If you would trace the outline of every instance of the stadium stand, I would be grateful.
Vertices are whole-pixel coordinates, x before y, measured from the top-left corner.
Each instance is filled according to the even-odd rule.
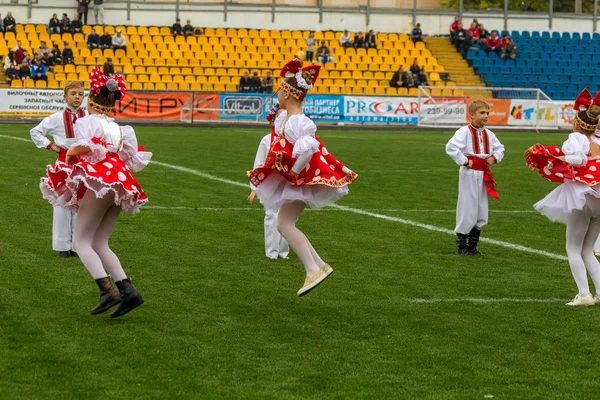
[[[173,38],[169,27],[123,26],[84,26],[83,34],[48,34],[46,25],[17,25],[17,33],[0,34],[0,55],[3,59],[19,40],[25,49],[36,50],[43,39],[51,47],[56,43],[62,51],[65,43],[69,43],[74,53],[74,65],[56,65],[53,73],[48,73],[48,82],[25,80],[12,80],[11,87],[38,87],[61,88],[67,80],[78,79],[87,83],[88,71],[95,65],[102,66],[107,58],[112,58],[116,71],[124,75],[132,90],[200,91],[204,92],[237,91],[240,78],[246,70],[252,74],[255,70],[261,78],[268,69],[277,77],[283,62],[305,48],[309,31],[303,31],[207,28],[203,35]],[[315,32],[315,41],[326,40],[336,62],[326,64],[320,75],[320,82],[316,87],[316,93],[325,94],[383,95],[392,96],[417,96],[419,89],[393,88],[389,87],[390,78],[401,64],[407,71],[415,58],[425,70],[431,86],[439,87],[440,94],[455,95],[453,88],[456,84],[448,80],[444,69],[423,42],[413,43],[407,34],[381,33],[377,35],[379,49],[345,49],[341,47],[338,39],[341,32]],[[86,46],[86,38],[93,27],[98,33],[107,28],[112,35],[116,29],[122,29],[128,41],[127,50],[89,50]]]
[[[545,92],[550,98],[557,100],[571,100],[575,98],[583,87],[588,87],[594,94],[600,86],[599,64],[597,54],[600,44],[600,34],[578,33],[568,33],[528,31],[502,31],[500,36],[510,35],[517,46],[517,56],[515,60],[502,60],[494,51],[487,54],[480,45],[474,45],[467,53],[466,57],[480,76],[488,86],[512,88],[538,88]]]

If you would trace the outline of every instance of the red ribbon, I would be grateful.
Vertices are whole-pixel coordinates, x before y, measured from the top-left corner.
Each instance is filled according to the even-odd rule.
[[[491,170],[488,165],[486,160],[482,158],[471,156],[467,156],[468,160],[473,162],[472,163],[471,169],[484,172],[484,182],[486,189],[488,195],[497,199],[500,198],[495,188],[496,182],[492,175]]]
[[[66,157],[67,149],[63,148],[60,148],[58,155],[58,160],[61,162],[66,163]]]

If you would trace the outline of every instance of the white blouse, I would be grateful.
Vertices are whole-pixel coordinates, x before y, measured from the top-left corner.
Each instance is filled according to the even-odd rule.
[[[293,172],[298,173],[305,167],[314,153],[318,151],[319,143],[315,138],[317,128],[313,121],[303,114],[292,115],[288,119],[286,110],[283,110],[275,122],[276,133],[283,129],[285,137],[293,146],[292,158],[298,158],[292,169]],[[287,120],[284,128],[282,122]],[[276,130],[280,127],[279,131]]]

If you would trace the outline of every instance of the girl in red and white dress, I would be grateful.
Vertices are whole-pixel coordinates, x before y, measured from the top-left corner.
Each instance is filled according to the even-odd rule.
[[[279,211],[277,223],[277,228],[288,242],[303,264],[306,270],[306,278],[303,286],[298,292],[299,297],[305,295],[327,278],[333,271],[330,265],[323,261],[304,234],[296,226],[296,222],[308,204],[313,208],[320,208],[331,204],[348,193],[348,185],[354,182],[358,176],[330,154],[319,139],[315,136],[316,126],[302,111],[302,103],[307,93],[312,87],[317,78],[320,67],[313,65],[303,68],[300,60],[296,59],[285,65],[280,75],[285,78],[282,82],[277,99],[283,110],[277,118],[276,126],[281,124],[281,128],[272,144],[264,164],[247,173],[251,183],[256,188],[257,196],[267,211]]]
[[[117,309],[111,313],[110,318],[119,317],[142,304],[143,300],[125,273],[118,258],[109,247],[108,242],[121,212],[137,213],[142,205],[148,201],[140,185],[130,171],[138,172],[148,165],[152,154],[139,148],[134,131],[130,126],[120,126],[105,115],[114,111],[115,102],[125,96],[126,88],[122,78],[118,74],[109,79],[96,66],[90,74],[91,90],[88,101],[89,116],[79,119],[77,123],[76,140],[66,153],[66,164],[56,164],[47,166],[47,175],[41,179],[40,187],[44,197],[53,205],[78,211],[74,232],[74,246],[81,260],[100,288],[100,300],[98,305],[91,310],[92,315],[102,313],[118,304]],[[115,289],[105,269],[110,272],[120,293]]]
[[[566,248],[570,267],[579,291],[575,298],[566,305],[573,306],[588,306],[600,304],[600,295],[591,296],[586,271],[592,278],[596,291],[600,291],[600,264],[594,254],[594,245],[600,234],[600,146],[592,137],[599,121],[600,109],[600,92],[593,98],[586,88],[578,97],[574,106],[576,113],[573,130],[561,148],[553,146],[544,146],[537,144],[528,149],[525,155],[528,166],[539,173],[544,179],[562,184],[533,206],[552,221],[566,223]]]

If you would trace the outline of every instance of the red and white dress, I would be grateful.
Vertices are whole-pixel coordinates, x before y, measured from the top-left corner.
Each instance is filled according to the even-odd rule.
[[[552,221],[566,223],[569,215],[574,210],[583,210],[586,204],[586,196],[590,195],[600,199],[600,159],[593,159],[589,157],[590,149],[590,142],[586,136],[578,132],[570,133],[568,138],[563,144],[562,148],[554,146],[544,146],[537,144],[528,149],[525,154],[526,162],[530,169],[535,170],[545,179],[552,182],[562,183],[537,204],[533,207]]]
[[[348,193],[348,186],[357,179],[358,175],[346,167],[332,155],[328,151],[323,144],[315,135],[317,127],[309,118],[302,114],[288,116],[285,110],[280,114],[275,122],[276,130],[281,126],[278,134],[274,139],[264,164],[247,173],[251,184],[257,188],[257,196],[267,211],[277,211],[284,203],[296,201],[304,202],[313,208],[320,208],[331,204]],[[290,176],[292,168],[296,169],[297,176]]]
[[[64,164],[47,165],[47,175],[41,178],[40,188],[44,198],[48,200],[52,205],[74,210],[78,210],[78,202],[83,196],[87,190],[92,190],[98,199],[107,196],[113,196],[115,204],[120,206],[123,211],[129,213],[137,213],[142,205],[149,201],[138,182],[131,172],[138,172],[147,166],[153,153],[145,152],[139,148],[133,127],[127,126],[120,126],[114,122],[112,118],[99,114],[94,114],[77,120],[78,128],[75,141],[70,147],[85,146],[89,147],[92,151],[81,156],[77,162],[71,166]]]

